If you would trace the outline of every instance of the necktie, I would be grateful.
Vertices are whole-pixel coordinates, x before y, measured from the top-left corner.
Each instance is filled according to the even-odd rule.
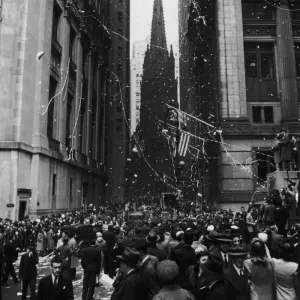
[[[243,270],[241,268],[240,272],[240,276],[243,276]]]
[[[54,287],[57,288],[58,282],[58,277],[55,277],[54,283]]]
[[[228,266],[228,263],[227,254],[224,255],[224,260],[225,268],[229,267]]]

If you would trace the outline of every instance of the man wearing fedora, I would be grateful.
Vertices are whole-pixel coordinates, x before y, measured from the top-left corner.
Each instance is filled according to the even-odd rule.
[[[111,296],[111,300],[142,300],[147,299],[147,291],[141,279],[141,277],[137,268],[138,263],[140,258],[140,253],[136,250],[132,248],[126,247],[123,254],[121,256],[117,256],[118,259],[120,259],[120,269],[117,274],[117,277],[113,285],[115,289],[114,290]]]
[[[223,263],[223,265],[224,269],[228,268],[230,262],[230,258],[228,254],[228,248],[231,242],[232,242],[232,238],[229,232],[218,232],[214,231],[216,232],[210,232],[209,236],[214,242],[214,246],[210,247],[210,252],[214,253],[217,256],[219,256]]]
[[[151,230],[146,237],[147,247],[147,254],[157,257],[159,261],[161,261],[167,259],[167,253],[156,246],[156,244],[160,239],[159,235],[153,230]]]
[[[183,239],[185,243],[183,247],[177,248],[179,249],[174,248],[171,253],[171,257],[170,258],[176,262],[179,268],[180,274],[179,282],[182,288],[187,288],[188,284],[187,283],[187,278],[186,273],[189,266],[195,265],[197,261],[197,257],[196,256],[195,251],[191,246],[193,242],[194,235],[192,230],[187,230],[184,234]]]
[[[214,253],[210,253],[208,257],[206,262],[202,265],[203,275],[207,286],[202,288],[203,295],[205,300],[234,300],[235,293],[234,289],[228,281],[224,279],[223,274],[223,262],[220,256],[219,256]]]
[[[249,292],[248,277],[248,273],[243,264],[245,259],[247,258],[248,253],[244,245],[236,245],[229,248],[228,253],[231,259],[231,262],[226,270],[224,270],[224,276],[231,284],[234,288],[235,292],[235,298],[233,299],[240,300],[248,300],[250,295]]]
[[[35,300],[36,298],[36,290],[37,269],[36,265],[38,264],[39,259],[36,250],[35,244],[29,244],[28,247],[28,252],[27,252],[21,256],[20,264],[19,269],[19,276],[22,282],[22,300],[25,300],[27,296],[27,291],[29,285],[30,287],[30,300]]]

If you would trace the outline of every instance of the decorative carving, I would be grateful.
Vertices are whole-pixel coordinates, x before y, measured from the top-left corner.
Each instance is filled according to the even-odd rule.
[[[275,27],[252,26],[244,26],[243,31],[244,36],[276,36],[276,27],[274,26]]]

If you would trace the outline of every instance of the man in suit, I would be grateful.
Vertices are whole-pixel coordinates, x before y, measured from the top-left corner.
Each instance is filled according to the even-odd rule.
[[[28,246],[28,252],[22,255],[21,257],[19,269],[19,276],[22,282],[22,300],[26,300],[28,285],[30,288],[30,300],[36,300],[36,290],[35,292],[36,286],[37,270],[36,266],[38,263],[39,259],[34,244],[32,244]]]
[[[137,265],[140,257],[140,253],[136,250],[132,248],[126,247],[122,256],[117,256],[121,261],[120,265],[120,269],[118,272],[117,277],[114,283],[114,290],[111,296],[111,300],[138,300],[147,299],[147,290],[142,281],[139,273],[137,269]]]
[[[146,221],[145,220],[142,227],[140,227],[140,231],[141,235],[144,235],[142,236],[146,237],[150,230],[150,227],[148,226],[148,222]]]
[[[38,286],[37,300],[74,300],[74,297],[72,281],[70,279],[64,278],[61,274],[63,260],[59,257],[56,256],[52,258],[51,263],[52,274],[41,279]]]
[[[185,289],[188,286],[186,273],[189,266],[195,265],[197,261],[197,257],[196,256],[195,251],[191,246],[193,242],[193,238],[194,236],[192,231],[191,230],[187,230],[184,234],[184,235],[183,239],[185,243],[183,247],[178,248],[174,248],[171,253],[172,253],[171,259],[175,261],[177,264],[179,268],[180,274],[179,282],[181,287]]]
[[[13,242],[13,239],[11,235],[8,236],[8,241],[4,246],[4,255],[5,269],[5,273],[3,277],[3,285],[6,285],[10,274],[13,278],[15,283],[19,282],[18,281],[16,274],[14,269],[13,262],[17,260],[18,256],[18,252]]]
[[[147,246],[147,254],[150,255],[157,257],[159,261],[161,261],[167,259],[167,253],[156,246],[156,244],[160,239],[160,238],[154,230],[151,230],[148,234],[146,238]]]
[[[244,261],[247,257],[248,252],[246,251],[246,247],[242,245],[235,246],[229,247],[228,254],[231,258],[231,262],[228,268],[224,270],[224,278],[233,286],[235,293],[235,300],[245,300],[249,299],[249,294],[248,275],[247,271],[243,265]]]
[[[100,275],[101,265],[101,249],[92,245],[91,245],[86,248],[82,249],[80,256],[82,257],[81,262],[81,264],[84,270],[83,284],[82,293],[82,300],[92,300],[93,298],[96,282],[96,278],[99,273]]]
[[[113,254],[113,249],[115,245],[116,241],[116,238],[114,230],[113,225],[109,225],[108,228],[108,230],[103,233],[103,239],[104,239],[106,243],[106,247],[104,251],[104,273],[109,275],[112,278],[114,274]]]

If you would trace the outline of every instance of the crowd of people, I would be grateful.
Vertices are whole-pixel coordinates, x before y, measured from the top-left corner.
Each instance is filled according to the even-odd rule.
[[[127,221],[124,207],[120,206],[95,208],[91,206],[72,212],[42,216],[36,219],[27,218],[20,222],[13,222],[7,219],[0,221],[0,251],[3,267],[2,284],[6,285],[10,274],[15,282],[22,281],[22,300],[26,299],[29,286],[31,300],[61,299],[68,300],[74,299],[72,282],[76,277],[76,271],[81,264],[83,272],[82,300],[93,300],[95,287],[100,285],[102,276],[109,276],[113,281],[112,300],[134,300],[147,299],[162,300],[167,299],[236,300],[293,300],[300,299],[298,279],[298,264],[300,260],[300,232],[298,224],[291,221],[289,213],[291,209],[288,199],[292,195],[272,190],[262,207],[257,207],[250,202],[248,207],[241,207],[240,211],[203,209],[190,202],[184,209],[171,213],[168,218],[164,218],[160,207],[146,207],[143,203],[135,204],[135,209],[144,212],[143,216],[132,222]],[[68,226],[78,224],[93,225],[95,238],[80,244],[76,233],[64,230]],[[50,255],[52,274],[41,279],[36,293],[38,261]],[[20,253],[19,278],[17,278],[13,263],[17,260]],[[295,185],[290,182],[291,191]],[[126,206],[127,213],[132,208]]]

